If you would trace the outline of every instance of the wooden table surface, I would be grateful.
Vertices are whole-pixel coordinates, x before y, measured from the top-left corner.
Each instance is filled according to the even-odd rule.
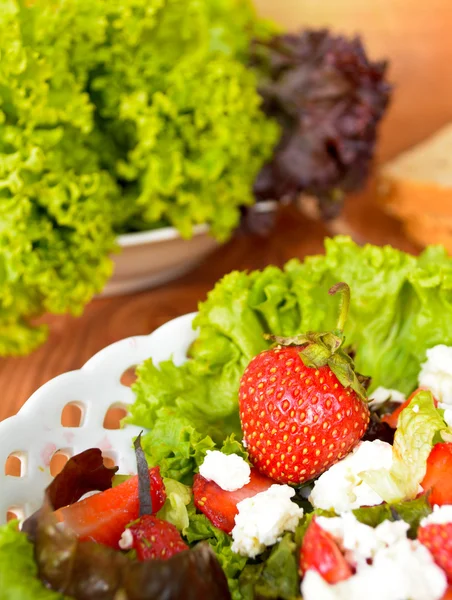
[[[268,238],[237,236],[226,245],[218,250],[194,271],[169,285],[137,294],[106,299],[96,299],[87,307],[83,316],[77,319],[66,316],[46,319],[52,328],[48,343],[27,357],[0,360],[0,420],[13,415],[36,389],[51,378],[66,371],[79,368],[94,354],[105,346],[125,337],[148,333],[172,318],[196,310],[198,301],[203,299],[216,281],[231,270],[262,268],[268,264],[283,265],[289,258],[322,252],[324,236],[329,233],[325,226],[307,219],[293,209],[287,209],[281,213],[276,228]],[[416,248],[405,239],[398,224],[382,214],[369,200],[370,192],[349,202],[345,214],[346,224],[342,229],[346,231],[350,227],[357,235],[359,240],[365,239],[374,243],[388,243],[406,250],[416,252]]]

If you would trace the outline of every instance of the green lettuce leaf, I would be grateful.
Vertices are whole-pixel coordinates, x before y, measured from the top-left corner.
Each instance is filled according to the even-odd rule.
[[[235,453],[247,460],[248,454],[243,447],[235,438],[234,433],[223,439],[222,444],[216,445],[212,438],[194,427],[193,422],[188,418],[179,416],[173,409],[161,409],[158,413],[158,417],[152,429],[142,437],[142,446],[150,466],[159,466],[162,476],[190,486],[193,480],[193,475],[202,463],[208,450],[218,449],[227,454]]]
[[[232,538],[217,528],[202,514],[197,514],[194,505],[188,506],[189,526],[182,532],[189,544],[195,544],[205,539],[212,547],[227,576],[231,594],[234,600],[253,600],[259,598],[265,598],[291,600],[299,597],[298,555],[303,535],[314,514],[306,515],[301,522],[294,534],[288,533],[283,536],[282,540],[253,561],[231,551]],[[332,513],[320,510],[314,513],[333,517]]]
[[[212,548],[226,575],[233,600],[243,600],[239,588],[238,578],[247,563],[247,558],[233,552],[231,548],[232,544],[232,537],[217,528],[202,514],[196,514],[193,503],[189,508],[189,525],[184,531],[184,535],[190,545],[204,540],[207,541]]]
[[[151,431],[142,437],[142,446],[150,466],[160,466],[160,471],[163,477],[167,477],[188,485],[192,484],[193,474],[203,461],[207,450],[216,448],[213,440],[207,435],[202,435],[194,428],[189,419],[178,416],[173,412],[162,409],[162,412]]]
[[[192,499],[192,495],[191,488],[173,479],[165,478],[163,479],[167,497],[164,505],[157,515],[161,519],[165,520],[176,526],[178,530],[184,532],[189,527],[189,517],[187,507],[190,503]]]
[[[411,538],[415,539],[417,535],[417,530],[421,520],[433,511],[425,495],[418,498],[413,500],[389,504],[385,503],[376,506],[359,508],[352,511],[358,521],[370,526],[375,527],[386,520],[393,521],[400,518],[411,526],[408,533]]]
[[[426,468],[426,462],[432,448],[435,435],[447,427],[435,406],[432,394],[426,391],[420,391],[413,398],[409,404],[400,414],[393,445],[393,462],[390,470],[384,469],[367,471],[361,474],[364,481],[369,485],[387,502],[396,502],[414,498],[418,493],[420,484],[425,474]]]
[[[236,454],[248,462],[248,457],[249,455],[242,444],[235,439],[235,435],[232,434],[226,438],[223,443],[220,449],[222,453],[227,455]]]
[[[286,534],[271,550],[267,559],[263,563],[247,565],[240,576],[239,581],[239,587],[243,600],[267,599],[284,600],[293,600],[300,597],[300,581],[298,573],[298,564],[296,550],[296,545],[291,534]]]
[[[230,433],[240,433],[240,424],[237,412],[237,399],[227,387],[231,383],[231,378],[226,372],[219,377],[225,381],[225,385],[220,381],[208,378],[202,379],[197,371],[198,365],[192,362],[187,363],[181,367],[177,367],[170,361],[162,362],[157,368],[150,359],[137,368],[137,380],[133,387],[136,397],[136,402],[130,407],[128,422],[139,423],[144,427],[151,429],[159,418],[166,415],[163,411],[171,409],[172,413],[183,416],[193,424],[200,424],[202,430],[212,436],[221,438]]]
[[[0,527],[0,600],[64,600],[63,595],[47,589],[37,577],[38,570],[34,558],[33,546],[28,540],[27,536],[19,531],[17,521],[12,521],[5,525]]]

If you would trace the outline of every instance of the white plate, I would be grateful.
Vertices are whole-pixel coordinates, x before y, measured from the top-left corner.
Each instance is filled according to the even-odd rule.
[[[100,296],[108,296],[131,293],[154,287],[166,283],[179,277],[193,269],[220,244],[211,236],[207,225],[199,225],[193,228],[193,237],[188,240],[183,239],[175,228],[168,227],[155,230],[122,235],[118,237],[118,242],[122,252],[112,257],[114,264],[114,272]]]
[[[191,326],[195,313],[191,313],[170,321],[149,335],[128,338],[110,345],[95,355],[79,370],[63,374],[46,383],[32,395],[17,414],[0,423],[0,524],[6,522],[7,512],[11,511],[21,519],[30,515],[41,505],[44,491],[51,480],[50,463],[56,452],[69,457],[92,447],[98,447],[119,466],[119,473],[128,474],[136,471],[132,439],[141,429],[134,426],[113,430],[104,428],[104,419],[107,412],[112,406],[126,407],[135,400],[132,390],[121,383],[121,376],[128,369],[151,357],[156,364],[171,357],[177,365],[185,362],[188,348],[197,335]],[[83,419],[80,427],[62,427],[61,416],[66,404],[76,403],[82,410]],[[6,462],[12,454],[21,461],[21,477],[16,477],[4,474]]]

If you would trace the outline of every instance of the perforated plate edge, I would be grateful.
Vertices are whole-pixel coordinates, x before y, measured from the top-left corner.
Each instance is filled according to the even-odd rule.
[[[80,369],[57,376],[38,389],[26,402],[17,414],[0,423],[0,524],[5,523],[7,512],[12,511],[21,518],[27,517],[40,506],[44,490],[51,480],[50,463],[53,455],[58,452],[71,456],[92,447],[98,447],[119,466],[119,473],[135,473],[135,458],[131,440],[142,428],[128,425],[121,429],[113,430],[105,429],[103,425],[106,412],[114,404],[126,407],[135,400],[132,390],[120,382],[122,374],[129,368],[151,357],[156,364],[171,358],[179,365],[186,361],[188,348],[198,334],[191,326],[195,313],[190,313],[169,321],[148,335],[132,337],[114,343],[97,353]],[[61,415],[66,404],[74,402],[82,407],[83,421],[80,427],[62,427]],[[21,477],[16,477],[4,474],[5,463],[10,455],[16,455],[21,461]]]

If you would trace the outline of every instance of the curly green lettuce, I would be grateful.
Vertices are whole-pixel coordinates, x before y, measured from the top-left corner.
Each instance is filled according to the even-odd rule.
[[[131,15],[126,17],[122,8],[103,0],[101,10],[108,20],[106,33],[110,44],[103,46],[102,68],[94,72],[88,90],[97,111],[97,132],[93,140],[108,169],[121,184],[128,207],[126,218],[122,212],[114,218],[117,230],[148,229],[165,223],[175,225],[185,238],[190,236],[194,225],[208,222],[218,239],[226,239],[239,220],[239,207],[253,202],[252,186],[259,169],[269,157],[279,137],[279,127],[262,113],[255,74],[245,66],[251,36],[266,37],[267,27],[257,20],[248,0],[223,0],[219,3],[212,0],[168,0],[164,2],[136,2]]]
[[[184,537],[190,545],[206,540],[212,548],[227,577],[229,587],[233,600],[242,600],[242,596],[239,590],[239,585],[238,578],[248,561],[248,559],[232,551],[232,537],[214,526],[204,514],[197,514],[193,503],[189,508],[189,525],[184,531]]]
[[[215,237],[225,240],[238,223],[241,205],[251,204],[254,177],[270,155],[280,133],[277,125],[262,114],[255,75],[246,65],[250,40],[255,36],[265,38],[271,28],[257,20],[249,0],[127,0],[123,2],[80,0],[32,1],[0,0],[0,355],[27,353],[43,343],[47,330],[29,324],[44,312],[80,314],[87,302],[102,289],[113,269],[108,255],[115,250],[115,237],[120,232],[174,225],[188,238],[194,225],[208,222]]]
[[[256,559],[250,559],[242,556],[232,551],[232,537],[215,527],[204,514],[197,514],[193,504],[188,507],[189,526],[182,532],[189,544],[195,544],[204,540],[209,543],[216,555],[226,575],[231,595],[233,600],[253,600],[259,598],[266,598],[270,600],[294,600],[299,597],[300,581],[298,569],[299,544],[296,540],[297,534],[286,533],[279,542],[267,550]]]
[[[426,350],[439,343],[452,344],[452,261],[441,247],[431,247],[417,258],[390,247],[358,246],[349,238],[340,236],[326,241],[325,254],[306,258],[303,262],[292,260],[282,269],[272,266],[251,273],[234,272],[224,277],[208,295],[207,300],[201,303],[194,324],[200,332],[190,351],[190,359],[180,367],[170,361],[158,366],[147,360],[138,370],[138,380],[135,386],[136,400],[130,411],[130,421],[151,429],[160,427],[173,415],[183,414],[200,436],[209,435],[217,443],[231,433],[241,436],[237,402],[239,381],[249,361],[269,344],[264,338],[265,333],[291,335],[309,330],[326,330],[334,327],[337,317],[338,305],[326,292],[337,281],[347,281],[351,287],[351,307],[345,330],[346,341],[356,352],[355,363],[359,372],[372,377],[371,389],[381,386],[400,390],[407,394],[415,389],[421,362],[425,360]]]
[[[187,485],[192,485],[194,471],[203,462],[206,452],[215,448],[215,444],[209,435],[203,434],[196,430],[188,418],[178,416],[172,411],[163,411],[155,425],[142,439],[142,446],[149,464],[153,466],[159,466],[162,475]]]
[[[238,62],[220,54],[207,62],[202,54],[183,60],[167,74],[158,76],[158,89],[146,91],[136,90],[121,99],[119,121],[134,127],[136,137],[125,162],[118,161],[115,166],[118,178],[127,179],[137,190],[136,213],[126,227],[150,228],[157,222],[167,222],[176,226],[184,237],[190,237],[194,224],[209,223],[213,234],[223,241],[239,223],[241,206],[250,205],[254,202],[252,184],[262,164],[267,159],[276,140],[277,128],[270,121],[266,122],[260,111],[260,98],[256,95],[256,76]]]
[[[247,564],[241,573],[238,581],[239,593],[232,599],[243,600],[267,599],[272,600],[300,600],[300,579],[298,571],[298,556],[297,547],[292,534],[286,533],[278,543],[274,546],[262,562]]]
[[[88,74],[67,69],[68,39],[57,34],[58,18],[49,10],[33,19],[26,9],[11,1],[1,0],[0,5],[0,170],[0,355],[27,353],[45,340],[46,332],[43,327],[31,329],[29,319],[45,312],[78,314],[95,293],[100,291],[111,273],[111,263],[107,255],[114,249],[115,239],[110,216],[112,200],[117,192],[115,183],[107,173],[99,169],[97,156],[83,140],[93,127],[93,110],[84,88]],[[49,17],[44,29],[40,27],[45,17]],[[38,32],[46,38],[45,45],[38,36]],[[77,35],[83,36],[86,32],[84,27]]]

